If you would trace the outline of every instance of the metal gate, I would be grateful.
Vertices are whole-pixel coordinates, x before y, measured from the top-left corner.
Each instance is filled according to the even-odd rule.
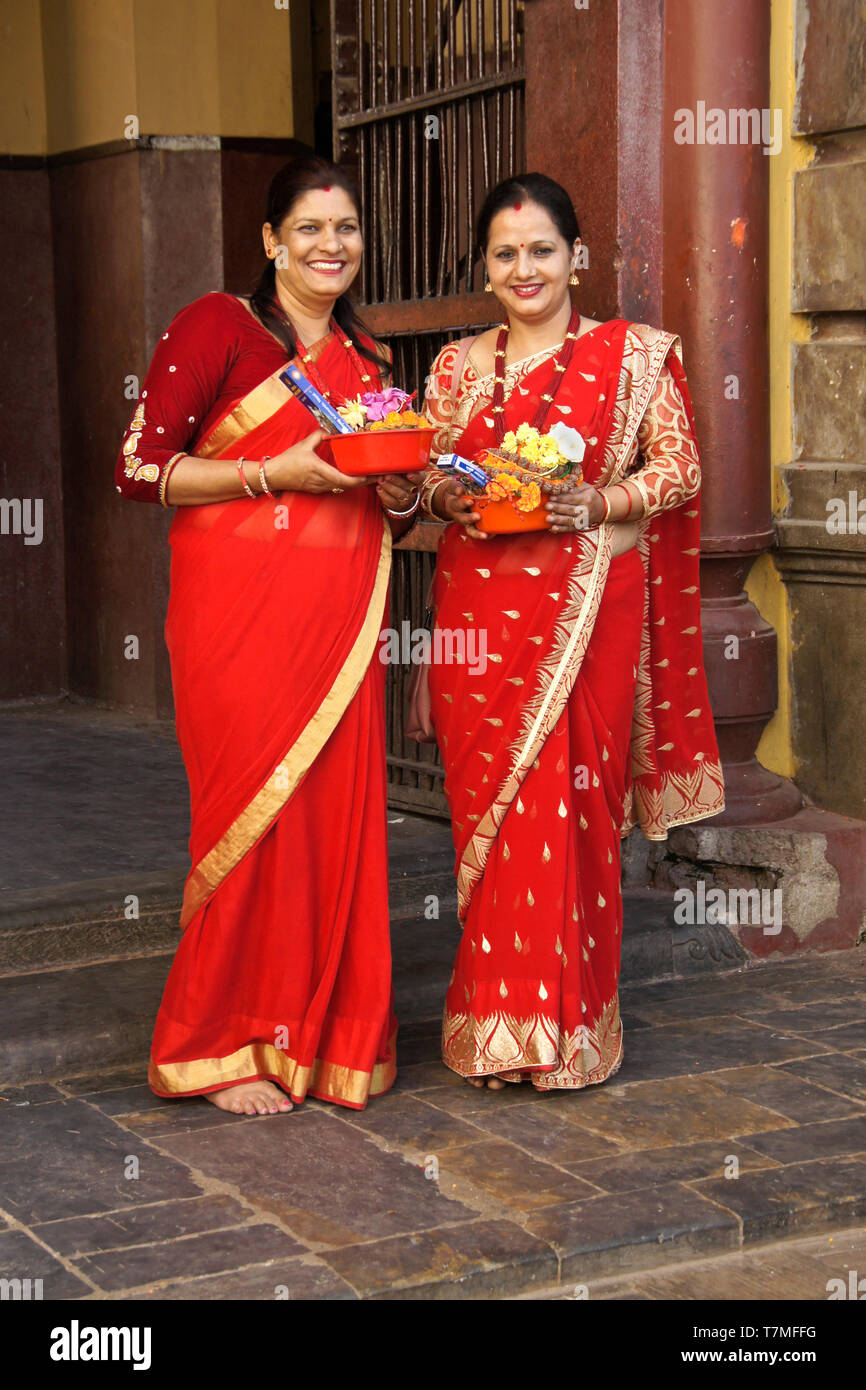
[[[429,364],[443,344],[474,326],[484,327],[500,319],[496,303],[483,289],[480,257],[474,244],[473,221],[487,190],[501,179],[521,170],[525,164],[523,6],[522,0],[331,0],[334,159],[355,169],[361,190],[365,257],[358,290],[363,315],[371,330],[394,350],[394,381],[422,396]],[[403,709],[409,667],[390,666],[387,693],[389,803],[393,806],[447,816],[442,769],[434,744],[418,746],[402,737]],[[395,550],[392,592],[392,624],[421,625],[440,527],[419,522]]]

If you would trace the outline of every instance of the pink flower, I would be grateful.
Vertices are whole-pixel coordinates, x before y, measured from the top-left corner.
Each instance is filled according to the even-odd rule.
[[[391,387],[382,392],[362,394],[360,399],[362,404],[366,407],[368,422],[381,421],[392,411],[400,411],[407,403],[413,399],[415,392],[409,394],[395,387]]]

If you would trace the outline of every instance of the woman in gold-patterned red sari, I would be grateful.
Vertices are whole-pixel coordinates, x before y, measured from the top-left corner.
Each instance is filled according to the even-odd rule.
[[[453,478],[434,472],[421,489],[429,514],[451,523],[440,544],[434,589],[437,627],[478,630],[486,638],[487,666],[431,666],[432,720],[442,753],[453,820],[462,937],[446,999],[442,1056],[449,1067],[481,1086],[528,1080],[539,1090],[574,1089],[602,1082],[617,1070],[623,1058],[618,986],[621,946],[620,837],[638,822],[650,839],[664,839],[670,827],[713,815],[724,807],[723,786],[702,660],[698,580],[700,470],[690,402],[675,336],[638,323],[581,319],[569,297],[580,240],[571,200],[554,181],[533,173],[496,187],[481,210],[478,238],[492,288],[508,314],[504,327],[442,349],[428,381],[427,410],[440,429],[436,449],[470,458],[525,422],[545,431],[561,421],[581,433],[587,445],[582,485],[547,501],[550,530],[490,537],[475,527],[479,517]]]

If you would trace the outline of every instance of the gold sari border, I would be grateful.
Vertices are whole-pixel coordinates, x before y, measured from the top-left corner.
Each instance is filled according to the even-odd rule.
[[[321,703],[293,744],[276,765],[264,784],[216,844],[195,866],[186,882],[180,921],[181,929],[185,928],[198,910],[267,830],[290,799],[339,722],[360,686],[374,653],[380,629],[390,572],[391,552],[391,533],[383,518],[383,531],[377,570],[366,616],[347,659]]]
[[[368,1099],[389,1090],[396,1077],[396,1029],[388,1041],[390,1057],[387,1061],[375,1064],[371,1073],[317,1058],[311,1066],[303,1067],[285,1052],[270,1044],[262,1043],[249,1044],[224,1058],[214,1057],[185,1062],[158,1064],[151,1059],[148,1074],[149,1084],[156,1094],[168,1097],[201,1094],[258,1079],[275,1079],[298,1105],[308,1094],[352,1108],[363,1109]]]
[[[572,630],[560,656],[554,651],[551,658],[558,662],[554,675],[548,679],[545,668],[550,660],[542,666],[540,687],[524,711],[525,716],[532,717],[534,704],[541,705],[506,778],[466,845],[457,870],[459,916],[465,918],[474,886],[482,877],[493,842],[504,819],[547,735],[560,716],[573,686],[591,636],[609,566],[613,535],[611,527],[602,524],[599,528],[599,538],[595,545],[591,569],[585,588],[580,582],[583,577],[576,565],[570,580],[570,604],[579,603]]]
[[[559,717],[572,690],[590,639],[609,569],[613,535],[611,526],[600,524],[592,568],[586,587],[581,594],[579,561],[572,571],[570,605],[581,595],[573,629],[564,643],[556,642],[548,660],[540,666],[541,682],[523,711],[522,722],[533,720],[511,769],[490,806],[467,843],[457,869],[459,916],[465,918],[474,886],[482,876],[493,843],[506,814],[546,736]],[[648,355],[645,369],[636,391],[632,391],[633,377],[629,373],[625,429],[607,478],[607,486],[624,471],[636,434],[669,351],[680,343],[678,336],[646,325],[632,325],[625,335],[630,357],[634,355],[628,340],[631,332]],[[552,678],[546,675],[554,661],[558,664]],[[622,371],[617,386],[618,397],[625,377]],[[569,617],[567,604],[559,625]]]
[[[617,993],[601,1007],[595,1026],[580,1026],[571,1033],[561,1031],[557,1021],[546,1015],[515,1016],[502,1011],[483,1017],[464,1013],[444,1014],[442,1057],[449,1069],[464,1077],[497,1074],[510,1081],[530,1080],[535,1088],[545,1090],[578,1089],[603,1082],[620,1067],[623,1054],[623,1033]]]
[[[285,364],[245,396],[224,419],[217,423],[208,436],[196,446],[196,457],[217,458],[226,449],[239,442],[274,415],[293,396],[287,386],[279,380],[280,374],[287,368]]]

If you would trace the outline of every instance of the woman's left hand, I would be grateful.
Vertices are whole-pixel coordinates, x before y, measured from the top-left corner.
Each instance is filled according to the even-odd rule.
[[[551,495],[547,501],[546,508],[551,530],[557,532],[591,529],[598,526],[605,516],[605,504],[600,492],[590,484],[582,483],[574,488]]]
[[[377,495],[383,508],[398,512],[406,511],[413,503],[418,495],[419,486],[423,478],[423,473],[419,472],[405,475],[391,474],[380,476],[376,485]]]

